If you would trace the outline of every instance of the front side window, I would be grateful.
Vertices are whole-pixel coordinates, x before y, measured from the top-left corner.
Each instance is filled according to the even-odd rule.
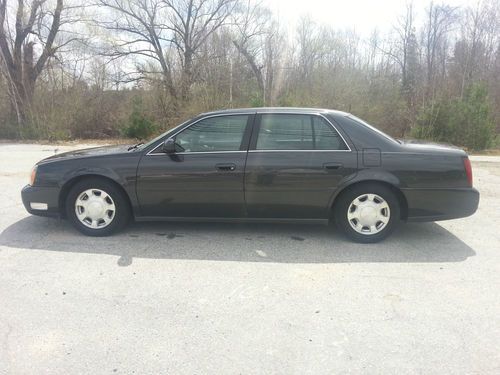
[[[260,129],[257,140],[256,149],[259,150],[348,150],[347,146],[335,129],[322,118],[318,116],[311,115],[281,114],[264,114],[261,116]]]
[[[248,115],[232,115],[230,116],[210,117],[199,121],[178,134],[175,138],[176,146],[180,152],[204,152],[227,151],[239,151],[248,119]]]

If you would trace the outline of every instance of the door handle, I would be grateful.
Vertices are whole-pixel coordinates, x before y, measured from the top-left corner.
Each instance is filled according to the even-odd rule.
[[[216,164],[215,168],[221,171],[234,171],[236,167],[236,165],[231,163],[227,163],[229,164]]]
[[[322,167],[328,170],[332,170],[339,169],[343,167],[343,164],[341,163],[324,163]]]

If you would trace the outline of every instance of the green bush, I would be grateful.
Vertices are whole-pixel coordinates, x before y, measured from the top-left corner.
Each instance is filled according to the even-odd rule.
[[[144,139],[148,138],[153,134],[158,131],[158,126],[153,122],[143,113],[142,108],[142,103],[139,101],[135,101],[132,112],[130,115],[126,125],[123,130],[123,135],[129,138]]]
[[[13,121],[9,119],[3,120],[5,119],[0,118],[0,139],[15,139],[20,138],[19,126]]]
[[[466,92],[462,99],[445,100],[440,100],[425,108],[421,111],[417,119],[417,125],[412,131],[412,135],[417,138],[428,139],[435,141],[450,143],[472,150],[482,150],[489,147],[494,136],[494,124],[490,112],[489,102],[487,96],[487,91],[483,84],[473,84]]]
[[[261,93],[254,93],[250,98],[250,106],[253,107],[263,107],[264,105],[265,104]]]
[[[500,135],[498,134],[496,135],[495,135],[491,143],[490,147],[493,149],[500,149]]]

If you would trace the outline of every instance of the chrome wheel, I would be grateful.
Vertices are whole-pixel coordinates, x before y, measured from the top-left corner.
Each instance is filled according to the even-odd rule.
[[[372,235],[380,232],[388,225],[390,218],[390,209],[388,204],[381,196],[374,194],[363,194],[354,199],[350,204],[347,213],[347,218],[351,227],[357,232],[364,235]]]
[[[103,228],[109,225],[113,221],[116,212],[115,203],[109,194],[102,190],[98,189],[88,189],[79,194],[75,202],[75,210],[76,216],[81,223],[90,228],[95,229]]]

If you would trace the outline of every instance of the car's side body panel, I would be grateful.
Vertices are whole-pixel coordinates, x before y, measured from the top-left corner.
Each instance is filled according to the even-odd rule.
[[[37,180],[33,186],[25,191],[26,195],[31,195],[30,201],[35,201],[35,196],[39,200],[44,197],[49,201],[47,216],[53,216],[59,214],[63,207],[64,202],[60,199],[62,193],[66,192],[69,186],[80,178],[87,176],[101,176],[113,181],[123,189],[129,198],[135,216],[139,214],[139,207],[137,199],[135,186],[137,165],[141,157],[141,153],[127,152],[127,146],[116,147],[114,146],[110,148],[118,150],[111,154],[95,154],[65,158],[63,154],[59,154],[57,158],[52,157],[45,160],[38,164]],[[107,148],[99,148],[99,150],[104,150]]]
[[[358,151],[360,160],[358,173],[354,179],[349,181],[349,185],[366,181],[382,181],[395,187],[403,194],[407,208],[405,218],[409,221],[429,221],[450,219],[468,216],[474,213],[478,206],[479,196],[477,190],[468,186],[463,158],[467,156],[465,152],[459,149],[437,145],[429,144],[396,143],[387,138],[368,131],[357,123],[345,116],[333,114],[332,118],[347,134]],[[376,149],[380,150],[380,166],[373,162],[373,157],[366,163],[366,149],[372,150]],[[338,190],[333,199],[339,194]]]
[[[244,193],[243,187],[246,151],[237,151],[235,152],[207,153],[180,154],[168,155],[161,153],[145,155],[139,165],[137,179],[137,192],[141,215],[151,217],[159,216],[170,217],[245,217]],[[231,165],[233,169],[218,169],[218,166]]]
[[[457,149],[428,145],[401,144],[361,124],[344,113],[325,110],[267,108],[224,111],[201,115],[183,124],[142,148],[130,151],[122,146],[84,150],[55,156],[39,163],[35,186],[28,186],[22,191],[23,201],[29,213],[48,216],[58,214],[63,209],[61,199],[72,182],[87,175],[103,176],[117,183],[126,192],[137,220],[191,220],[282,221],[327,222],[336,198],[352,185],[369,181],[378,181],[392,186],[403,194],[407,220],[420,221],[439,220],[467,216],[476,210],[480,194],[468,185],[463,163],[464,152]],[[327,119],[344,139],[350,150],[338,151],[269,151],[256,150],[250,136],[258,130],[258,121],[249,121],[243,148],[235,152],[184,154],[149,154],[166,139],[206,117],[233,114],[254,114],[282,112],[322,116]],[[32,210],[30,202],[47,202],[48,210]],[[222,164],[235,165],[233,170],[220,170],[215,167]]]
[[[264,110],[261,114],[258,110],[250,143],[245,172],[245,200],[248,218],[281,218],[304,219],[328,219],[330,215],[329,199],[340,185],[351,179],[356,175],[358,167],[357,153],[352,144],[342,131],[334,126],[329,118],[313,111],[304,111],[299,114],[326,120],[328,127],[340,136],[347,149],[337,150],[279,150],[275,149],[261,150],[257,149],[257,139],[259,135],[262,115],[270,113]],[[290,112],[275,110],[272,115],[290,115]]]
[[[342,183],[351,179],[356,175],[357,165],[356,152],[307,152],[277,151],[273,152],[257,151],[250,151],[247,160],[245,180],[245,200],[249,217],[260,218],[305,218],[324,219],[329,217],[329,202],[332,195]]]
[[[433,221],[446,220],[470,216],[476,211],[479,203],[479,192],[473,188],[444,188],[438,189],[434,188],[430,189],[420,188],[418,189],[402,189],[408,204],[408,221]]]
[[[404,188],[463,188],[467,187],[467,180],[462,157],[458,155],[412,154],[408,152],[395,152],[391,153],[382,153],[382,169],[394,175],[399,182],[399,187]]]
[[[182,134],[183,131],[195,128],[196,124],[205,119],[230,118],[236,116],[240,118],[245,118],[246,124],[242,132],[239,150],[212,152],[178,152],[174,154],[165,154],[156,146],[144,153],[137,170],[137,181],[136,186],[141,216],[154,218],[159,217],[187,217],[242,218],[246,216],[244,196],[244,177],[248,146],[254,120],[254,113],[246,112],[233,115],[220,115],[200,117],[169,134],[167,138]],[[156,145],[162,145],[164,138]]]

